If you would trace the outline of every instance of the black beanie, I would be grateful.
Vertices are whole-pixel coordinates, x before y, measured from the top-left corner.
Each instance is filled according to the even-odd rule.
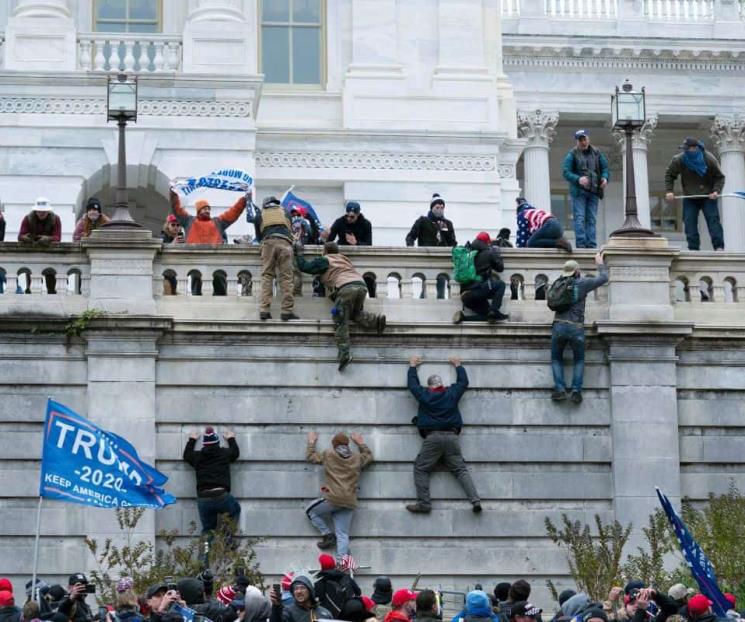
[[[435,193],[432,195],[432,199],[430,205],[430,209],[439,204],[443,206],[444,207],[445,206],[445,202],[442,198],[439,193]]]
[[[511,234],[511,230],[508,228],[501,228],[499,231],[497,238],[503,238],[507,239],[509,238]]]
[[[86,206],[86,211],[93,209],[97,210],[100,213],[102,210],[101,201],[96,197],[92,197],[88,199]]]

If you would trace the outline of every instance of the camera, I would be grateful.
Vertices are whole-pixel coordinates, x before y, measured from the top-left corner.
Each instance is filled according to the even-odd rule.
[[[165,584],[168,591],[177,591],[178,589],[177,584],[172,576],[166,576],[164,579]]]

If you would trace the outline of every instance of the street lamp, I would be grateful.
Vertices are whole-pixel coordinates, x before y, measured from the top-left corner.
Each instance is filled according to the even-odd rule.
[[[107,101],[107,121],[117,121],[118,127],[118,144],[117,185],[114,204],[115,210],[110,222],[101,226],[113,228],[132,228],[141,226],[133,220],[129,212],[126,176],[126,158],[125,129],[128,121],[136,122],[137,116],[137,78],[121,73],[108,78]]]
[[[643,227],[638,219],[633,154],[633,131],[642,127],[646,121],[645,90],[643,86],[640,92],[634,90],[632,86],[627,79],[620,89],[616,86],[615,95],[611,96],[612,119],[613,129],[622,130],[625,134],[626,181],[625,218],[623,225],[612,233],[610,237],[619,236],[649,237],[657,235],[650,230]]]

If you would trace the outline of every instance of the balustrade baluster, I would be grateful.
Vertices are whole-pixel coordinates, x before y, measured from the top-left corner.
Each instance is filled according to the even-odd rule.
[[[176,295],[182,295],[191,296],[190,283],[190,277],[186,276],[180,277],[177,276],[177,286]],[[186,274],[182,270],[179,274]]]
[[[71,293],[68,289],[68,278],[66,274],[61,274],[58,272],[55,278],[55,288],[57,295],[68,295]]]
[[[105,41],[101,40],[94,40],[93,45],[94,43],[95,48],[94,65],[93,67],[94,71],[104,71],[106,60],[104,53]]]
[[[91,67],[91,46],[92,44],[90,40],[81,40],[79,43],[79,69],[85,71],[90,71]]]
[[[150,45],[148,41],[141,40],[136,43],[139,45],[139,54],[137,62],[139,72],[150,72],[150,60],[148,52]]]
[[[404,299],[413,299],[413,283],[411,277],[405,277],[400,280],[401,298]]]
[[[154,45],[154,55],[152,63],[153,63],[153,71],[157,73],[164,71],[164,61],[165,61],[163,53],[164,47],[164,41],[157,41]]]
[[[122,57],[120,51],[121,42],[113,40],[110,43],[109,70],[109,72],[118,73],[122,64]]]
[[[425,293],[425,297],[429,300],[437,300],[437,280],[436,275],[431,277],[427,277],[424,283]]]
[[[6,283],[4,293],[7,295],[14,295],[16,292],[18,279],[17,275],[8,273],[6,276]]]
[[[124,72],[130,73],[134,71],[135,62],[135,58],[133,53],[134,45],[135,41],[125,41],[124,44],[125,53],[123,61],[124,65]]]

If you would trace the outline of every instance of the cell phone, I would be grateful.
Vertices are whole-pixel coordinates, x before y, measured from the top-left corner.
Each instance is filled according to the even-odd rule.
[[[108,614],[108,610],[106,607],[102,606],[98,608],[98,618],[99,622],[105,622],[107,619]]]
[[[281,598],[282,591],[281,589],[281,585],[279,584],[274,584],[273,583],[272,588],[277,596],[277,598]]]
[[[166,576],[164,579],[165,584],[168,591],[177,591],[178,589],[177,585],[172,576]]]
[[[87,583],[86,585],[85,583],[85,588],[84,592],[87,594],[95,594],[96,592],[96,588],[95,584]]]

